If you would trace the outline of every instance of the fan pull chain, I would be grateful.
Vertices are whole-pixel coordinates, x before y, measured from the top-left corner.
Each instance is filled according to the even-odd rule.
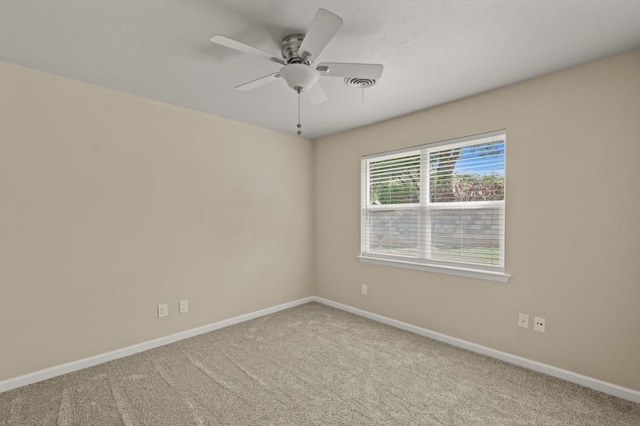
[[[298,121],[297,126],[298,130],[297,133],[298,135],[302,135],[301,126],[302,128],[301,120],[300,115],[301,117],[300,108],[300,91],[297,91],[298,97]]]

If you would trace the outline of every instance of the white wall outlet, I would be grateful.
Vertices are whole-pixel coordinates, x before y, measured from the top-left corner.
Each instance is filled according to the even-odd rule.
[[[536,317],[534,319],[534,330],[540,332],[544,333],[545,331],[545,320],[544,318]]]
[[[368,286],[364,284],[361,287],[361,291],[362,295],[367,295],[368,293]]]
[[[519,313],[518,324],[519,327],[527,329],[529,326],[529,315],[527,314]]]
[[[180,314],[187,313],[189,309],[188,300],[183,300],[179,302],[179,312]]]
[[[165,302],[165,304],[162,304],[158,305],[158,316],[159,318],[168,316],[168,306]]]

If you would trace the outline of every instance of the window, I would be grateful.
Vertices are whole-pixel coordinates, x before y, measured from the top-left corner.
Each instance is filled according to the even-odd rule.
[[[509,277],[504,272],[505,176],[506,132],[500,131],[464,138],[440,142],[402,150],[365,156],[362,160],[362,224],[361,261],[409,267],[503,281]]]

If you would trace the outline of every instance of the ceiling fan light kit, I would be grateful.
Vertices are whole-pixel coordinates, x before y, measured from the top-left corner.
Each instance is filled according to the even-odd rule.
[[[319,9],[316,14],[306,34],[291,34],[285,37],[281,44],[281,57],[232,39],[222,35],[214,35],[210,40],[211,42],[282,65],[280,72],[274,72],[235,87],[240,90],[251,90],[279,79],[284,79],[288,86],[298,94],[298,116],[300,116],[300,94],[305,92],[313,104],[323,102],[328,98],[320,86],[315,84],[323,76],[344,78],[345,85],[363,89],[374,85],[381,75],[383,70],[383,65],[379,64],[347,63],[321,63],[314,68],[312,65],[343,24],[342,18],[324,9]],[[299,119],[297,135],[301,135],[301,124]],[[313,87],[313,91],[308,91]]]
[[[294,63],[283,66],[280,71],[280,75],[285,80],[289,87],[298,93],[301,93],[310,88],[313,84],[319,80],[320,76],[318,71],[307,65],[300,63]]]

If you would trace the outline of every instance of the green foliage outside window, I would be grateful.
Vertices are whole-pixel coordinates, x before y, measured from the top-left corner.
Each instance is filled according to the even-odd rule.
[[[370,204],[400,204],[415,203],[419,202],[420,186],[420,155],[416,154],[403,157],[386,160],[375,161],[370,164],[370,173],[372,180],[370,187]]]
[[[430,202],[437,202],[492,201],[504,199],[504,176],[496,173],[486,174],[456,172],[456,164],[461,160],[463,153],[461,148],[455,148],[432,152],[429,157],[429,168]],[[414,154],[402,157],[376,161],[370,163],[370,203],[382,205],[420,203],[420,154]],[[466,154],[471,154],[477,158],[489,159],[493,157],[500,157],[504,155],[504,143],[501,141],[492,143],[468,147]]]

